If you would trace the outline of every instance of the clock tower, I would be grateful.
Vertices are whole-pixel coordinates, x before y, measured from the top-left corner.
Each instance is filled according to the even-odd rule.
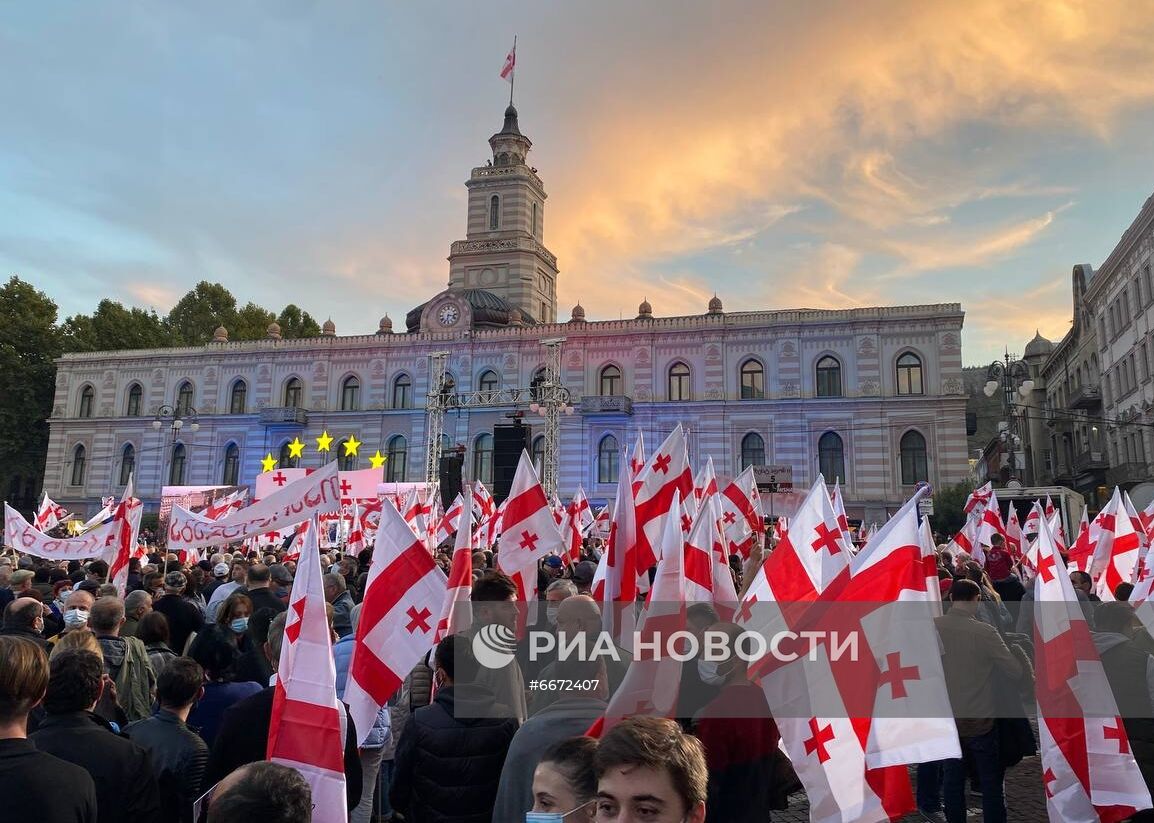
[[[551,323],[557,320],[556,282],[558,274],[556,257],[543,245],[545,189],[535,170],[525,163],[532,142],[519,131],[517,110],[511,104],[506,110],[502,129],[488,140],[494,157],[484,166],[474,168],[466,185],[468,192],[468,214],[466,239],[451,243],[449,291],[481,289],[496,295],[519,312],[526,322]]]

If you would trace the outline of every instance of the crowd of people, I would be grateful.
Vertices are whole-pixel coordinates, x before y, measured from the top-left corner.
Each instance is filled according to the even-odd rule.
[[[265,761],[274,687],[296,565],[271,547],[265,554],[221,553],[192,566],[157,552],[131,566],[126,595],[120,598],[103,561],[54,563],[8,551],[0,559],[0,788],[15,819],[54,821],[300,821],[310,819],[310,788],[295,770]],[[602,718],[630,663],[545,656],[496,669],[480,666],[471,649],[475,627],[495,622],[512,629],[517,618],[515,582],[497,569],[492,551],[473,553],[472,628],[445,638],[411,672],[360,743],[348,717],[344,764],[351,821],[566,821],[767,822],[800,788],[761,689],[751,681],[741,658],[683,663],[675,718],[634,717],[606,724],[598,740],[585,735]],[[1032,695],[1032,599],[997,535],[983,565],[939,547],[938,572],[946,612],[936,622],[964,759],[919,765],[916,772],[917,807],[925,820],[966,821],[967,790],[980,792],[984,821],[1005,821],[1004,770],[1036,750],[1022,701]],[[1123,716],[1135,756],[1149,783],[1154,783],[1154,643],[1136,620],[1123,585],[1115,603],[1099,603],[1085,574],[1071,575]],[[539,565],[540,628],[573,637],[602,632],[600,606],[591,594],[600,541],[587,540],[580,562],[549,557]],[[322,563],[339,698],[344,694],[371,556],[324,551]],[[709,603],[695,603],[685,613],[689,632],[740,633]],[[745,565],[734,558],[731,568],[739,593],[763,554],[757,549]],[[564,681],[573,689],[530,690],[537,679]],[[452,559],[442,551],[436,559],[447,568]]]

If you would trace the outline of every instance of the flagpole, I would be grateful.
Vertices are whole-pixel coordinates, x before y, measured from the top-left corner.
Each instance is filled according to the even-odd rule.
[[[510,74],[510,100],[509,105],[513,106],[513,96],[516,66],[516,47],[517,35],[515,34],[513,50],[513,67]]]

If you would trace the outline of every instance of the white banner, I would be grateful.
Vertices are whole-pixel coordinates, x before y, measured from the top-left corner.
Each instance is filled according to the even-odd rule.
[[[67,538],[54,538],[35,528],[16,510],[5,502],[5,543],[24,553],[52,560],[88,560],[100,557],[111,551],[115,552],[119,536],[119,522],[114,519],[77,537]]]
[[[299,523],[319,514],[338,512],[341,505],[337,463],[333,462],[290,484],[267,498],[216,521],[191,512],[177,505],[173,508],[167,532],[167,547],[169,551],[187,550],[207,546],[221,546]]]

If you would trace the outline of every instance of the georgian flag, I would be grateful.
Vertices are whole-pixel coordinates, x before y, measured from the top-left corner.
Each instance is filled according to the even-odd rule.
[[[1143,540],[1123,502],[1120,490],[1116,486],[1112,498],[1096,517],[1090,531],[1092,539],[1096,537],[1096,545],[1090,569],[1090,573],[1097,583],[1097,593],[1103,600],[1113,600],[1116,587],[1123,582],[1130,582],[1141,551]]]
[[[688,460],[687,445],[682,427],[679,423],[650,459],[638,479],[640,485],[635,492],[635,500],[638,530],[638,573],[644,573],[660,559],[658,553],[665,520],[673,516],[680,525],[682,513],[680,505],[674,508],[674,499],[683,500],[692,494],[693,480]]]
[[[835,481],[835,485],[831,493],[831,500],[843,538],[846,544],[852,548],[853,544],[853,539],[844,504],[844,500],[840,487],[840,481]]]
[[[617,645],[632,651],[634,629],[636,625],[634,608],[639,594],[637,563],[635,556],[637,527],[632,488],[633,473],[628,465],[619,466],[619,478],[606,550],[602,553],[591,589],[592,595],[601,607],[603,629],[613,637]]]
[[[318,530],[315,525],[306,532],[288,609],[270,721],[266,759],[297,769],[311,786],[313,807],[312,820],[316,823],[347,823],[347,813],[344,765],[345,716],[336,694],[336,678],[316,534]]]
[[[457,532],[460,520],[465,508],[463,495],[459,493],[450,505],[440,520],[436,530],[435,538],[438,545],[452,537]],[[471,515],[468,522],[472,522]]]
[[[979,517],[990,501],[993,494],[992,482],[988,482],[972,492],[969,496],[964,506],[963,513],[968,515],[975,510]]]
[[[512,78],[515,71],[516,57],[516,43],[507,55],[499,75],[501,79],[512,82]]]
[[[421,541],[417,540],[394,506],[387,501],[382,508],[382,522],[378,529],[345,691],[345,698],[355,725],[359,746],[370,732],[376,715],[399,688],[413,667],[435,643],[435,612],[445,600],[446,578]]]
[[[757,489],[752,466],[750,466],[724,488],[720,496],[722,529],[725,541],[725,554],[738,554],[744,560],[748,558],[757,539],[757,534],[762,528],[761,498]]]
[[[43,499],[35,515],[34,524],[37,529],[45,532],[52,529],[68,516],[68,512],[61,506],[53,501],[45,492]]]
[[[565,517],[565,534],[569,544],[569,559],[573,564],[580,560],[583,539],[593,524],[594,520],[590,506],[583,489],[579,486],[566,510]]]
[[[1035,665],[1041,759],[1049,819],[1055,823],[1113,823],[1130,817],[1138,810],[1151,808],[1151,798],[1135,760],[1114,696],[1050,528],[1040,530],[1036,543],[1038,558],[1034,588],[1037,607],[1035,623]]]
[[[449,575],[434,639],[435,644],[448,635],[459,633],[469,628],[472,623],[471,601],[473,537],[472,532],[472,508],[462,506],[457,514],[458,520],[456,534]]]

